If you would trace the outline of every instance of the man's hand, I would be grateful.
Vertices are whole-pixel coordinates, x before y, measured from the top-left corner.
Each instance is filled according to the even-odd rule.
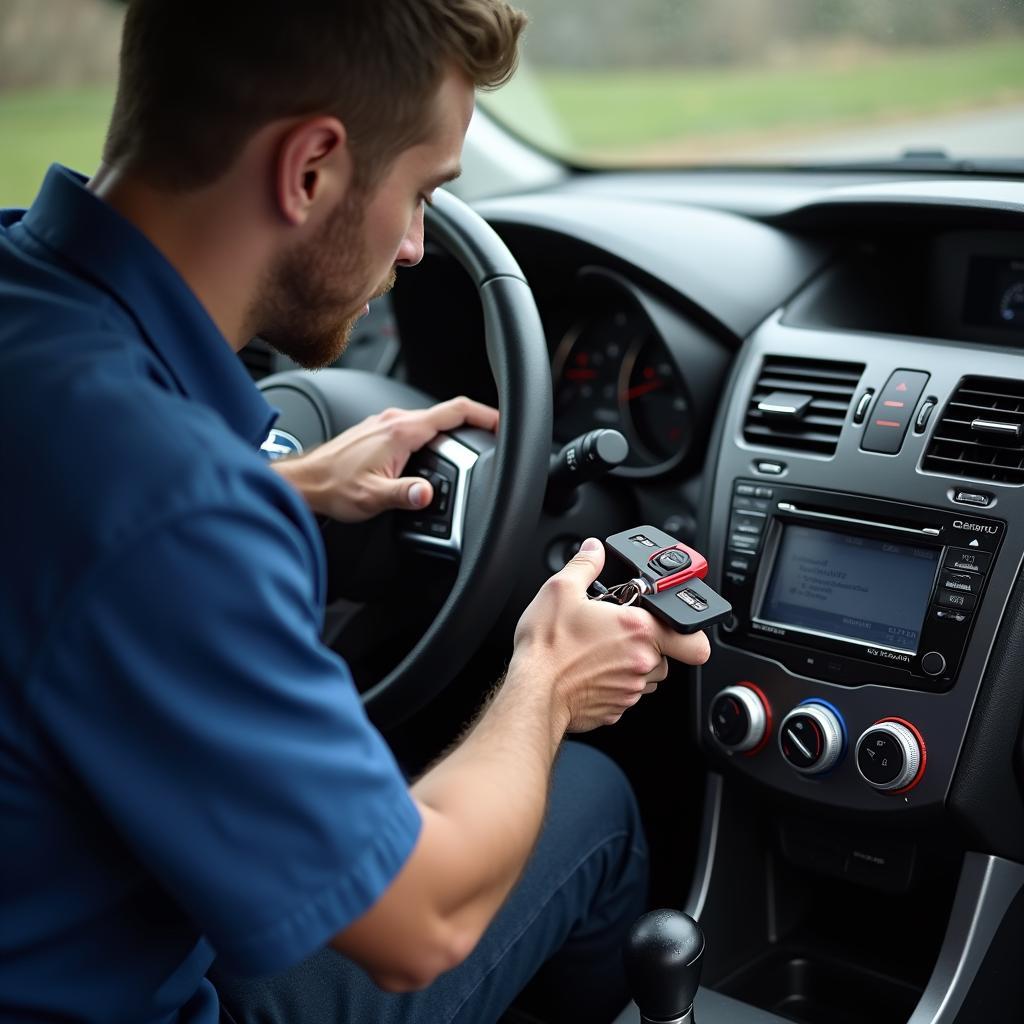
[[[429,482],[419,476],[401,477],[410,455],[428,443],[439,433],[467,425],[496,431],[499,413],[496,409],[463,397],[458,397],[424,410],[409,411],[388,409],[365,420],[303,456],[277,461],[271,465],[301,492],[314,512],[344,522],[360,522],[388,509],[413,510],[426,507],[433,499],[433,490]]]
[[[656,688],[668,673],[667,657],[693,665],[703,664],[710,655],[710,645],[704,632],[681,636],[642,609],[589,600],[585,592],[604,566],[604,550],[599,541],[590,538],[564,569],[547,581],[522,616],[516,630],[514,665],[519,658],[536,667],[535,677],[552,679],[556,723],[568,731],[581,732],[617,722],[623,713]]]

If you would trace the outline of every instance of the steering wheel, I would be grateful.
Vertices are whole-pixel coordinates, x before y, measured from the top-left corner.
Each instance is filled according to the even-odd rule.
[[[426,236],[440,245],[469,275],[481,300],[487,356],[499,398],[500,422],[496,438],[476,429],[441,435],[415,458],[440,467],[450,483],[449,510],[444,517],[394,516],[403,522],[394,541],[445,556],[458,562],[454,584],[425,633],[397,666],[362,696],[368,713],[382,730],[400,724],[436,696],[459,672],[496,619],[512,589],[522,555],[536,528],[546,487],[552,435],[552,393],[548,351],[538,311],[525,277],[502,240],[479,215],[451,194],[439,189],[425,213]],[[437,400],[401,382],[362,371],[331,369],[313,373],[298,370],[275,374],[259,382],[267,400],[282,411],[275,427],[307,450],[387,407],[424,408]],[[434,524],[450,520],[446,531]]]

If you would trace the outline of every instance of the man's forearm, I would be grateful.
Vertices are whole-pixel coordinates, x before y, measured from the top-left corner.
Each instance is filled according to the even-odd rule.
[[[461,927],[481,935],[519,877],[535,843],[543,821],[552,765],[569,720],[569,711],[556,705],[550,680],[537,677],[543,669],[532,666],[528,657],[514,660],[507,678],[488,708],[460,745],[415,783],[412,792],[426,815],[437,816],[436,826],[450,833],[458,859],[457,870],[444,872],[445,884],[438,892],[438,909]]]

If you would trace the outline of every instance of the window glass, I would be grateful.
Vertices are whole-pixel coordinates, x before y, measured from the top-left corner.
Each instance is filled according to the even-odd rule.
[[[55,160],[90,174],[97,166],[113,99],[123,5],[109,0],[0,0],[0,206],[27,205],[33,198],[48,165]]]
[[[519,0],[532,19],[524,45],[524,73],[483,102],[496,117],[529,141],[578,163],[596,165],[776,164],[892,160],[909,153],[966,158],[1024,158],[1024,0],[621,0]]]

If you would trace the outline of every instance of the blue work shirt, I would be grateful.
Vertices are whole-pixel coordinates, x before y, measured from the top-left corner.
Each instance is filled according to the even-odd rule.
[[[386,744],[366,719],[346,665],[320,642],[325,570],[320,534],[303,500],[257,454],[274,416],[231,348],[182,278],[142,233],[84,187],[84,179],[55,165],[30,210],[0,212],[0,432],[4,446],[0,533],[4,540],[0,612],[0,1020],[209,1021],[218,1019],[217,997],[204,976],[216,954],[230,971],[253,974],[279,970],[310,955],[374,903],[404,864],[419,834],[420,817]]]

